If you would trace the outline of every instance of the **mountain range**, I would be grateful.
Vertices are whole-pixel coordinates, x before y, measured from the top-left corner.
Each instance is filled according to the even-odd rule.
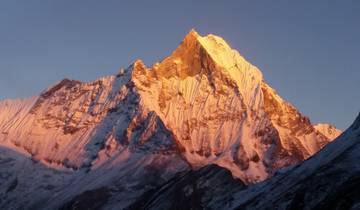
[[[359,207],[359,194],[356,187],[359,183],[358,146],[360,118],[344,133],[329,124],[314,124],[291,104],[283,99],[266,82],[260,70],[249,62],[220,37],[214,35],[200,36],[195,30],[191,30],[171,55],[149,67],[140,60],[135,60],[128,68],[119,70],[117,74],[88,82],[65,79],[50,87],[37,96],[26,99],[0,101],[0,209],[275,209],[355,209]]]

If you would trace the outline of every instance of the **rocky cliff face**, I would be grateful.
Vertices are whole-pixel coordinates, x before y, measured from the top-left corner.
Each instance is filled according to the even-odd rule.
[[[104,185],[116,182],[129,191],[143,192],[131,186],[124,187],[125,181],[129,183],[145,179],[145,173],[149,168],[162,176],[164,182],[178,172],[191,168],[198,168],[208,165],[215,164],[230,170],[233,176],[248,184],[259,182],[273,175],[277,169],[298,163],[308,158],[332,140],[334,136],[316,128],[294,107],[282,99],[265,81],[260,71],[229,46],[222,38],[212,35],[202,37],[192,30],[184,39],[180,45],[170,56],[148,68],[140,60],[136,61],[128,68],[113,76],[105,77],[89,83],[85,83],[66,79],[44,91],[40,96],[24,100],[9,100],[0,102],[0,147],[12,150],[51,170],[69,173],[71,178],[62,180],[55,196],[58,201],[51,204],[60,203],[86,190],[97,189]],[[125,176],[134,174],[133,179],[121,178],[108,171],[115,171]],[[3,204],[12,199],[10,191],[2,200]],[[19,185],[27,181],[28,175],[18,178]],[[100,179],[96,176],[106,172],[112,174]],[[73,189],[60,188],[75,182]],[[14,197],[18,192],[16,187],[11,190]],[[148,181],[149,187],[155,187],[154,182]],[[10,166],[17,168],[17,163]],[[35,189],[30,187],[28,193]],[[338,130],[330,131],[337,134]]]

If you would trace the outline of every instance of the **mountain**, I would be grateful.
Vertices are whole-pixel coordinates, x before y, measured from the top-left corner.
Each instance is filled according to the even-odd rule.
[[[273,173],[276,169],[293,164],[308,158],[331,140],[315,129],[308,118],[304,116],[291,105],[279,97],[274,90],[266,84],[260,71],[248,62],[236,51],[232,49],[222,38],[212,35],[202,37],[192,30],[185,38],[180,46],[167,58],[148,69],[139,61],[134,63],[133,81],[146,107],[154,110],[164,123],[174,134],[178,143],[183,150],[183,155],[192,166],[200,167],[211,163],[215,163],[232,171],[233,175],[248,183],[252,183],[263,180]]]
[[[39,96],[21,100],[7,100],[0,102],[0,178],[0,209],[30,208],[37,209],[76,209],[76,205],[83,203],[86,208],[91,208],[86,198],[93,197],[94,205],[105,209],[129,207],[148,191],[156,189],[183,173],[202,173],[195,170],[208,166],[215,175],[226,169],[244,186],[262,181],[274,175],[276,171],[284,167],[291,166],[306,160],[330,142],[341,132],[335,129],[322,129],[311,124],[310,120],[299,112],[296,108],[281,98],[265,81],[260,70],[245,60],[237,51],[232,49],[222,38],[214,35],[201,36],[193,29],[170,56],[148,68],[139,59],[126,69],[121,69],[116,75],[104,77],[89,83],[65,79],[44,91]]]

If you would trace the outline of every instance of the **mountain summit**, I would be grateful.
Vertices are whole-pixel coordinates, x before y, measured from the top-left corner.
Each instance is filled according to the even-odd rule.
[[[193,29],[173,53],[162,61],[148,68],[139,60],[135,61],[130,67],[113,76],[104,77],[88,83],[66,79],[47,89],[38,96],[30,99],[0,102],[0,146],[4,151],[1,158],[9,161],[1,161],[8,169],[7,174],[1,181],[4,187],[1,196],[0,207],[12,209],[31,204],[37,208],[55,209],[75,198],[80,199],[87,195],[116,195],[111,202],[119,208],[124,208],[144,192],[167,181],[180,172],[214,164],[227,169],[245,184],[252,184],[263,180],[271,176],[280,168],[298,163],[308,158],[332,140],[340,131],[332,129],[336,134],[329,135],[314,127],[308,118],[304,116],[294,107],[285,101],[265,82],[261,72],[234,50],[221,38],[214,35],[201,36]],[[25,173],[18,173],[19,168],[25,165]],[[36,181],[31,181],[34,176],[41,177]],[[52,197],[48,197],[49,192],[56,192]],[[47,179],[51,176],[54,182]]]

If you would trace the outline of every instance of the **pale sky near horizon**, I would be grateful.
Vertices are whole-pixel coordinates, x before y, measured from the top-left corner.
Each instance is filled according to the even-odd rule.
[[[174,50],[191,28],[195,28],[202,35],[212,33],[223,37],[232,47],[236,49],[249,61],[260,68],[267,82],[285,99],[294,105],[314,123],[321,122],[329,122],[343,129],[349,126],[360,110],[360,1],[352,0],[338,1],[334,0],[272,1],[259,0],[199,1],[154,1],[75,0],[48,1],[34,0],[1,0],[0,8],[0,99],[26,97],[39,94],[44,89],[65,77],[85,81],[93,80],[101,76],[115,74],[120,67],[126,67],[139,58],[149,65],[166,57]]]

